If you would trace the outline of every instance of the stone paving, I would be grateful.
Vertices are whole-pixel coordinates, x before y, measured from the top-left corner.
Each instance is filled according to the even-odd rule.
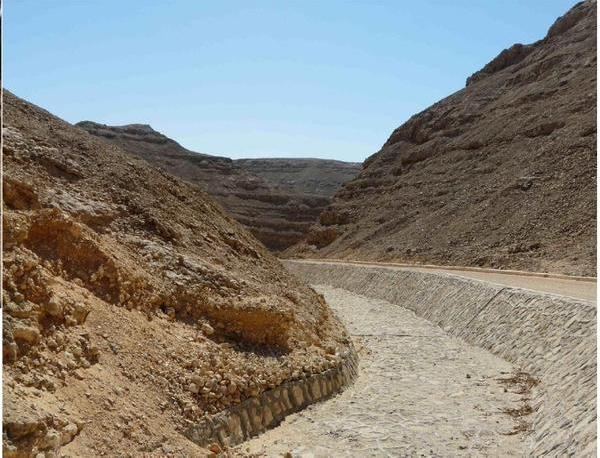
[[[346,325],[355,339],[360,358],[359,375],[353,386],[331,400],[317,404],[289,417],[278,427],[240,446],[239,450],[276,456],[289,452],[294,456],[310,457],[341,456],[523,456],[526,435],[527,417],[517,418],[508,414],[526,406],[526,396],[501,380],[510,378],[518,370],[507,362],[482,349],[471,346],[447,334],[440,328],[417,316],[411,311],[384,301],[369,298],[331,287],[317,287]]]

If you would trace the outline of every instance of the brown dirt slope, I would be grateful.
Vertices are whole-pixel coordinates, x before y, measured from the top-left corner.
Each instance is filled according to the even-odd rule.
[[[469,265],[589,275],[596,273],[596,2],[580,2],[554,23],[544,39],[530,45],[515,45],[506,50],[467,80],[467,86],[413,117],[394,131],[381,150],[366,160],[362,173],[339,190],[331,206],[320,215],[320,225],[313,229],[306,242],[292,249],[289,255],[459,265]]]
[[[345,331],[320,296],[285,271],[276,259],[201,190],[170,175],[4,91],[3,263],[4,456],[102,456],[199,456],[204,452],[180,434],[186,427],[277,385],[337,366],[349,345]]]
[[[228,212],[249,229],[269,249],[282,250],[301,240],[318,218],[319,214],[330,202],[330,198],[342,182],[354,177],[358,172],[357,164],[348,164],[336,161],[302,160],[267,160],[268,164],[233,160],[229,158],[200,154],[188,150],[175,141],[156,131],[147,125],[137,124],[122,126],[109,126],[89,121],[82,121],[76,125],[94,135],[109,141],[178,177],[199,186],[218,200]],[[321,170],[319,174],[312,173],[317,169]],[[282,166],[286,167],[285,171],[280,170]]]

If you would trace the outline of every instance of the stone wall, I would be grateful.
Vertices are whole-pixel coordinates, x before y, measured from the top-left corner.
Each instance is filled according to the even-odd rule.
[[[519,366],[525,371],[542,381],[533,392],[532,404],[535,408],[532,431],[528,439],[531,455],[594,455],[596,450],[596,306],[590,302],[473,280],[447,274],[334,264],[285,261],[287,268],[313,284],[324,284],[345,289],[369,297],[380,299],[403,306],[443,328],[447,332],[485,349]]]
[[[316,374],[305,378],[284,383],[276,388],[263,392],[259,396],[250,398],[198,424],[190,426],[184,433],[191,441],[205,447],[217,442],[222,447],[233,446],[276,426],[288,415],[300,410],[313,403],[324,400],[336,394],[353,381],[357,374],[357,356],[353,350],[342,356],[342,363],[336,368],[327,370],[320,374]]]

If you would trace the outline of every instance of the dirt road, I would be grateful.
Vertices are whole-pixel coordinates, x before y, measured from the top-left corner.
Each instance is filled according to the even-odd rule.
[[[319,260],[294,260],[295,262],[320,263],[325,264],[330,263],[352,265],[372,266],[400,270],[409,270],[429,272],[440,272],[452,275],[480,280],[507,286],[527,289],[596,302],[596,279],[591,277],[571,277],[564,275],[558,275],[515,271],[469,268],[462,269],[458,267],[445,268],[444,266],[411,266],[388,263],[355,261]]]
[[[278,456],[289,451],[295,456],[315,457],[336,456],[437,456],[472,455],[507,456],[523,455],[524,435],[520,431],[526,427],[527,417],[515,418],[514,412],[526,405],[527,394],[517,394],[523,387],[501,381],[512,377],[516,369],[509,363],[481,349],[471,346],[446,334],[443,330],[402,307],[329,287],[317,287],[347,326],[355,341],[361,357],[359,375],[354,385],[333,399],[313,406],[288,418],[278,427],[240,446],[241,451],[262,452],[269,456]]]

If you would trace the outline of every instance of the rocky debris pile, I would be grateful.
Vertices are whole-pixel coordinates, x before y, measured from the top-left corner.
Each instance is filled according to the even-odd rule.
[[[290,275],[264,248],[201,190],[159,170],[4,91],[4,198],[3,343],[4,365],[4,457],[68,454],[74,456],[198,455],[204,451],[181,435],[187,428],[288,381],[299,380],[339,366],[352,351],[348,336],[321,296]]]
[[[340,185],[357,174],[359,170],[359,164],[313,159],[277,159],[233,160],[228,158],[196,153],[186,149],[173,140],[143,124],[134,124],[122,126],[109,126],[89,121],[81,121],[77,126],[96,136],[108,141],[162,169],[189,182],[197,185],[217,199],[230,214],[249,229],[253,234],[271,250],[282,250],[301,240],[322,211],[330,202],[330,198]]]
[[[414,116],[394,131],[381,150],[366,160],[360,175],[340,189],[305,242],[291,250],[290,255],[300,256],[480,266],[595,275],[596,260],[596,2],[586,1],[578,4],[555,22],[545,38],[531,45],[514,44],[467,80],[467,87],[453,94]]]

